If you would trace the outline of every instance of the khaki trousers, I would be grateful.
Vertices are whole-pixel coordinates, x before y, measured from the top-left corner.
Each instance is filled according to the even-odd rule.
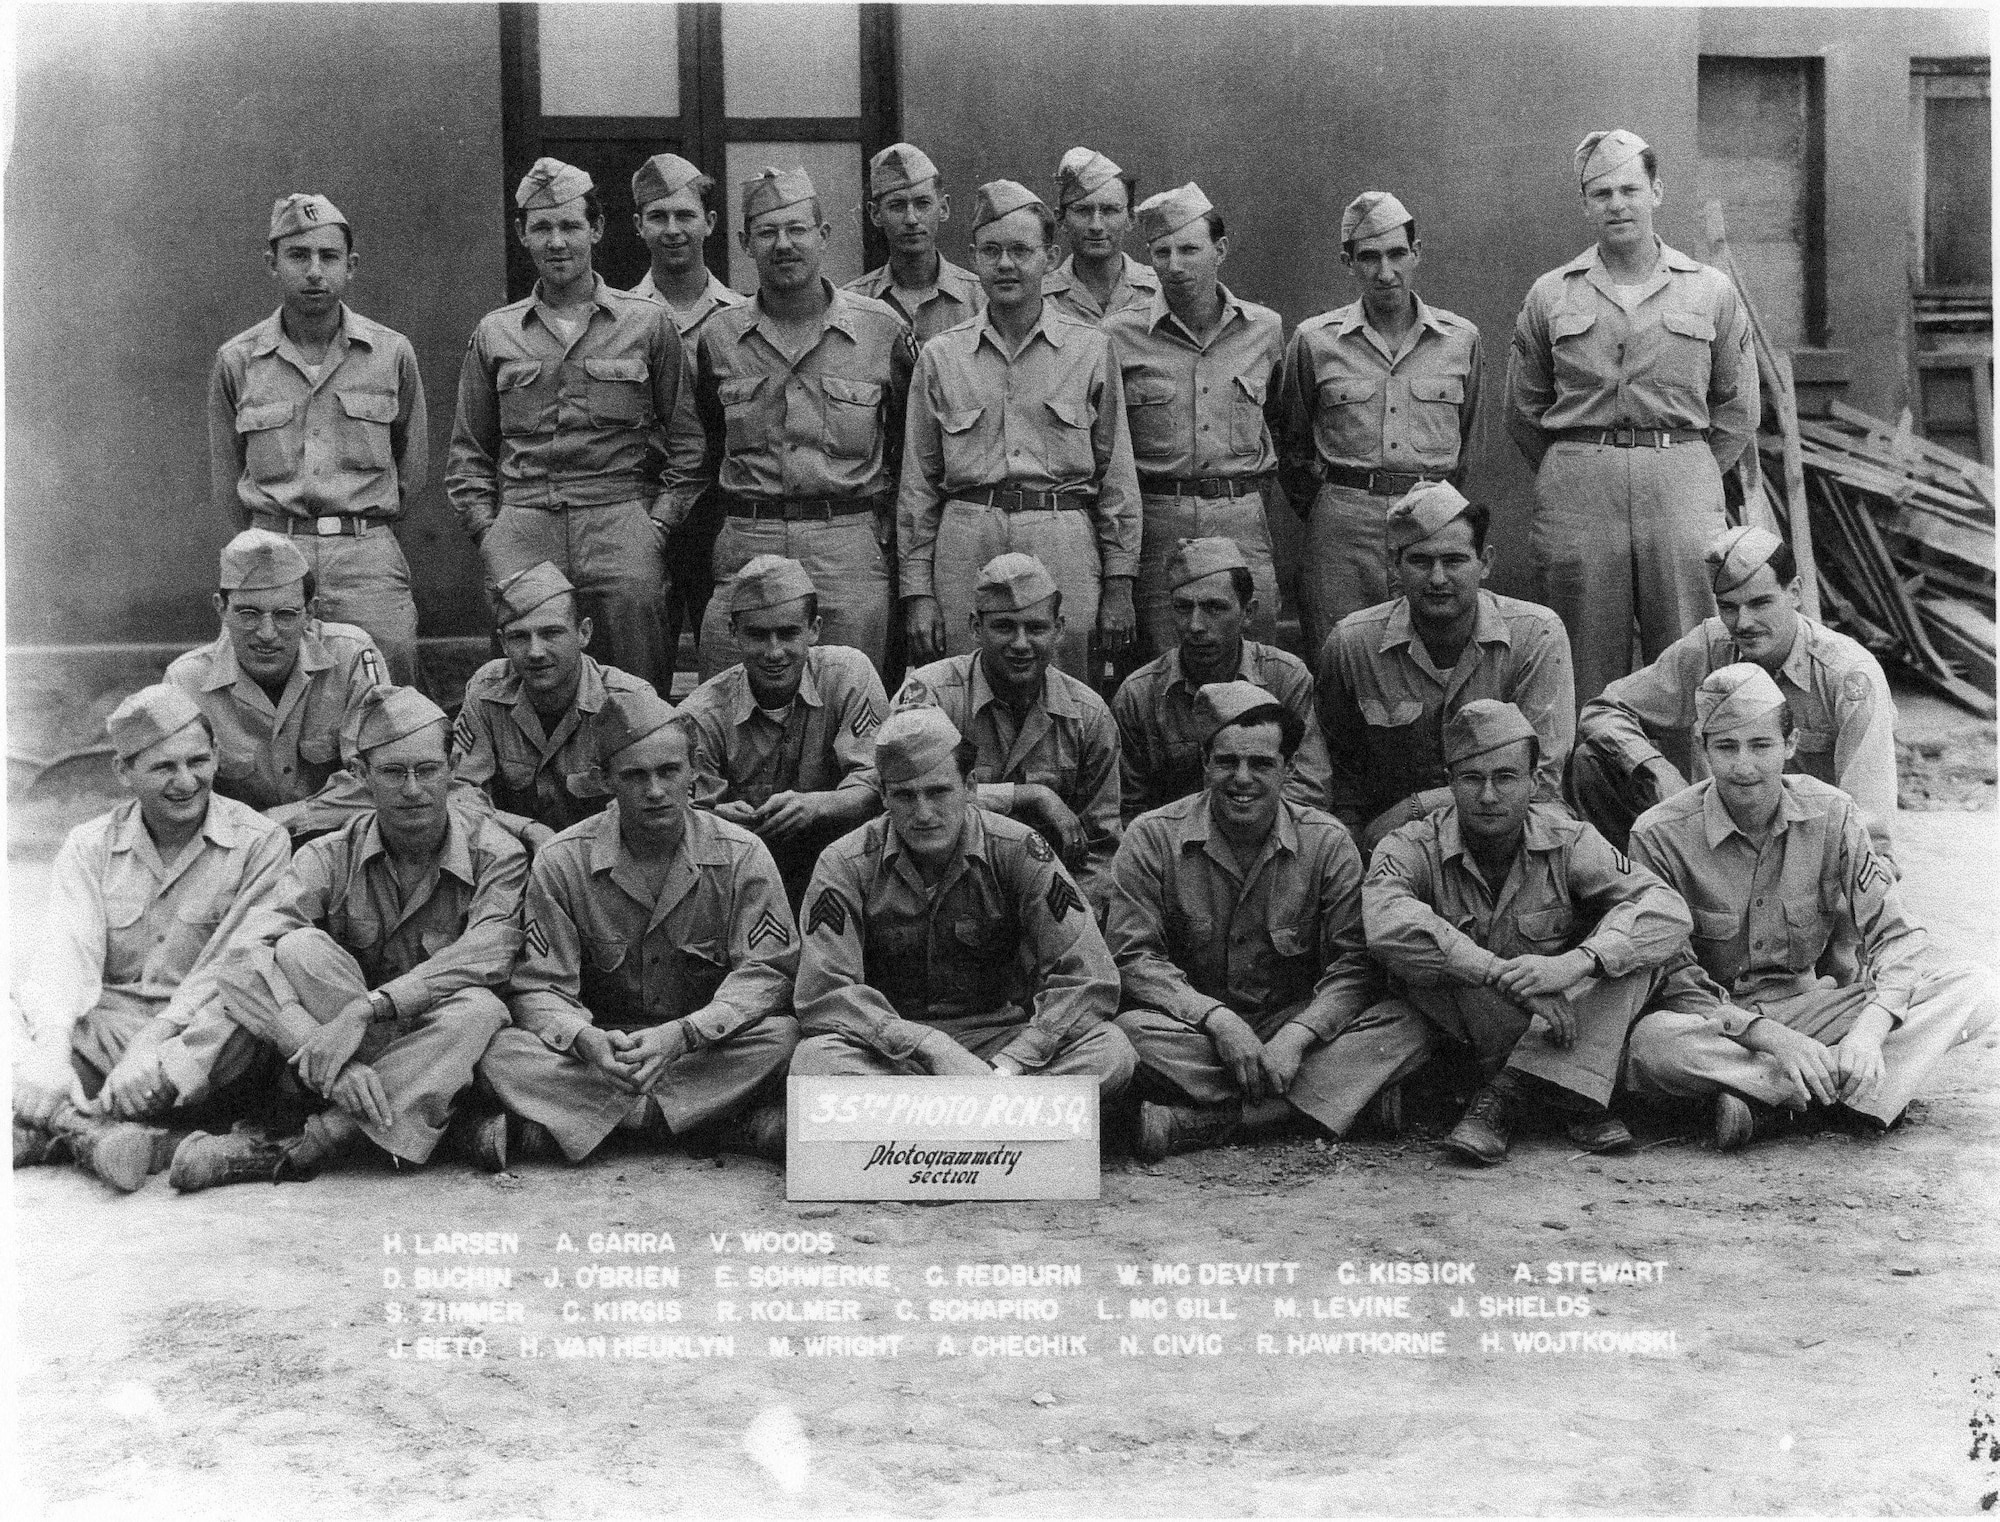
[[[1245,637],[1268,645],[1275,642],[1280,593],[1275,573],[1270,534],[1261,495],[1209,499],[1179,496],[1149,495],[1142,496],[1142,548],[1134,595],[1144,658],[1151,659],[1178,645],[1179,637],[1171,609],[1165,564],[1182,538],[1223,537],[1234,541],[1249,563],[1258,608],[1244,629]]]
[[[675,665],[665,635],[666,570],[663,542],[643,499],[553,511],[504,505],[479,546],[489,584],[545,560],[553,563],[575,585],[579,613],[593,621],[592,654],[601,661],[649,681],[663,697],[670,694]]]
[[[974,587],[979,571],[992,558],[1011,551],[1034,555],[1047,568],[1060,591],[1065,631],[1055,651],[1054,664],[1067,674],[1096,688],[1091,654],[1101,598],[1101,566],[1094,523],[1086,510],[1027,510],[1012,512],[993,506],[951,500],[945,503],[935,545],[933,583],[943,623],[946,655],[961,655],[976,648],[969,621],[974,609]]]
[[[508,1022],[505,1007],[490,989],[475,986],[452,993],[420,1015],[371,1023],[353,1059],[375,1069],[395,1118],[388,1128],[351,1116],[372,1142],[397,1157],[417,1163],[427,1160],[444,1133],[455,1099],[472,1081],[475,1065],[495,1033]],[[277,1045],[282,1053],[294,1051],[307,1023],[324,1024],[369,989],[357,961],[324,931],[307,927],[287,933],[274,948],[255,947],[223,976],[225,1005],[233,1018],[254,1036]]]
[[[1413,1074],[1427,1062],[1433,1043],[1432,1027],[1413,1009],[1395,1000],[1373,1005],[1333,1037],[1308,1051],[1283,1098],[1339,1138],[1380,1090]],[[1141,1087],[1164,1093],[1166,1101],[1216,1106],[1241,1099],[1241,1093],[1207,1033],[1159,1011],[1135,1008],[1118,1016],[1116,1023],[1130,1039],[1138,1057]],[[1268,1042],[1301,1006],[1268,1011],[1249,1022],[1260,1040]]]
[[[139,1119],[164,1118],[180,1108],[218,1114],[234,1107],[232,1101],[242,1096],[228,1093],[239,1085],[249,1088],[268,1075],[262,1071],[260,1044],[246,1031],[232,1022],[200,1020],[190,1027],[183,1045],[209,1075],[206,1092],[190,1105],[184,1096],[144,1112]],[[95,1097],[132,1042],[167,1006],[168,1000],[153,1000],[106,989],[98,1004],[79,1019],[71,1035],[71,1063],[87,1095]]]
[[[1710,449],[1698,441],[1657,449],[1558,441],[1551,446],[1537,474],[1530,541],[1543,601],[1561,617],[1570,637],[1578,708],[1631,669],[1631,632],[1636,617],[1644,662],[1655,660],[1667,646],[1717,611],[1703,558],[1706,545],[1726,527],[1722,479]]]
[[[874,513],[859,512],[828,519],[795,522],[735,515],[725,516],[712,553],[715,594],[708,602],[699,637],[700,675],[704,682],[742,659],[728,614],[728,583],[742,566],[760,553],[798,559],[816,589],[822,626],[817,643],[858,648],[881,672],[886,658],[893,592],[890,559],[878,538]]]
[[[546,1127],[572,1163],[587,1157],[633,1108],[636,1098],[573,1052],[555,1051],[530,1032],[512,1026],[498,1032],[477,1067],[480,1083],[512,1113]],[[790,1015],[769,1015],[717,1042],[670,1062],[649,1097],[676,1135],[695,1130],[748,1107],[760,1091],[784,1073],[798,1039],[798,1025]]]
[[[1300,617],[1309,660],[1315,659],[1328,634],[1347,615],[1387,600],[1390,595],[1386,531],[1386,512],[1399,499],[1331,483],[1322,483],[1306,521],[1304,561],[1299,580]]]
[[[1798,1106],[1805,1098],[1781,1081],[1776,1060],[1723,1034],[1719,1020],[1665,1008],[1645,1015],[1632,1031],[1624,1081],[1632,1093],[1652,1097],[1702,1098],[1722,1088],[1768,1104]],[[1921,982],[1903,1020],[1883,1041],[1884,1076],[1874,1092],[1847,1107],[1886,1123],[1897,1117],[1915,1096],[1925,1077],[1948,1050],[1990,1027],[1995,1016],[1989,975],[1967,967],[1931,971]],[[1830,1047],[1846,1035],[1869,1001],[1866,986],[1818,989],[1755,1010]]]

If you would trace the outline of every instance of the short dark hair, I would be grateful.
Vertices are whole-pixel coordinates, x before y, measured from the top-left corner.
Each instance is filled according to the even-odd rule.
[[[1795,558],[1789,543],[1782,542],[1766,561],[1780,587],[1788,586],[1798,575]]]
[[[809,626],[819,615],[819,605],[816,591],[803,595],[805,621]],[[729,616],[730,627],[734,632],[742,614],[733,610]]]
[[[962,780],[970,781],[972,772],[977,763],[978,751],[976,744],[971,741],[962,739],[953,747],[952,758]]]
[[[1418,240],[1417,225],[1413,217],[1402,223],[1402,228],[1409,246],[1414,249]],[[1351,258],[1354,252],[1355,240],[1346,238],[1341,245],[1343,254]]]
[[[1246,567],[1228,567],[1229,583],[1240,609],[1247,608],[1255,593],[1255,582],[1252,574]],[[1172,595],[1170,590],[1169,601]]]
[[[1251,727],[1273,722],[1279,727],[1281,756],[1288,761],[1295,755],[1305,736],[1305,722],[1292,710],[1275,700],[1250,709],[1216,731],[1201,748],[1205,762],[1217,737],[1228,728]]]
[[[1059,222],[1057,215],[1048,208],[1044,202],[1031,203],[1031,208],[1035,213],[1043,234],[1044,248],[1056,244],[1058,234]]]
[[[303,577],[303,601],[308,604],[315,598],[317,588],[316,573],[309,569]],[[231,604],[231,589],[218,588],[217,594],[221,599],[225,608]]]
[[[353,253],[355,245],[355,240],[351,229],[344,221],[331,224],[340,230],[343,235],[347,253]],[[280,238],[273,238],[268,240],[268,248],[275,255]],[[286,237],[294,236],[296,233],[288,233],[281,236]]]
[[[602,220],[603,214],[602,202],[599,192],[594,188],[583,195],[584,210],[587,221],[594,223]],[[527,217],[530,213],[530,209],[514,207],[512,211],[513,222],[517,229],[524,230]],[[538,207],[532,210],[549,209]]]
[[[1654,150],[1650,146],[1643,149],[1640,158],[1650,180],[1658,179],[1658,159]]]
[[[1220,212],[1212,208],[1204,214],[1203,218],[1212,242],[1218,242],[1226,236],[1226,224]]]

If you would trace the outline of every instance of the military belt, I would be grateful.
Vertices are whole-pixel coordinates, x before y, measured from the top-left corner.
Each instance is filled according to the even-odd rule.
[[[1141,473],[1138,478],[1142,494],[1173,497],[1230,498],[1258,495],[1270,479],[1267,474],[1221,478],[1179,478]]]
[[[354,514],[341,514],[306,517],[260,513],[253,516],[254,526],[293,536],[328,537],[342,536],[360,537],[374,529],[388,527],[387,520],[365,518]]]
[[[839,517],[874,512],[883,499],[881,495],[846,499],[755,499],[731,495],[725,498],[725,511],[729,516],[790,522],[813,521],[828,521]]]
[[[1594,428],[1571,428],[1556,430],[1550,435],[1553,441],[1576,442],[1622,448],[1651,448],[1664,449],[1676,444],[1705,441],[1705,435],[1701,430],[1639,428],[1627,426],[1608,429]]]
[[[1096,499],[1095,493],[1083,491],[1051,491],[997,487],[973,487],[948,490],[947,496],[951,500],[991,506],[1007,512],[1030,511],[1088,510]]]
[[[1324,482],[1387,497],[1401,497],[1421,483],[1440,481],[1446,478],[1445,473],[1410,473],[1362,469],[1329,463],[1322,466]]]

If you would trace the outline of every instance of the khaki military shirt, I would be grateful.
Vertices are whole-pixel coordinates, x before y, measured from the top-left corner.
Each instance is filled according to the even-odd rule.
[[[1876,658],[1851,637],[1801,616],[1792,648],[1774,676],[1791,709],[1799,748],[1786,768],[1841,788],[1860,808],[1878,855],[1893,868],[1890,827],[1899,799],[1894,730],[1896,711],[1886,679]],[[1654,663],[1613,682],[1578,714],[1577,737],[1610,752],[1628,773],[1655,759],[1665,758],[1693,782],[1708,776],[1705,754],[1694,738],[1696,688],[1715,669],[1744,660],[1719,616],[1710,618],[1668,647]]]
[[[1901,1022],[1922,974],[1928,935],[1908,914],[1893,874],[1872,847],[1860,807],[1835,787],[1808,776],[1786,775],[1778,815],[1761,850],[1738,829],[1708,779],[1643,813],[1632,829],[1631,850],[1634,861],[1660,875],[1684,897],[1693,915],[1693,951],[1742,1016],[1716,1011],[1731,1034],[1741,1034],[1758,1009],[1821,987],[1815,968],[1837,931],[1853,928],[1871,997]]]
[[[650,266],[643,278],[630,290],[630,294],[656,303],[667,308],[683,340],[688,340],[715,312],[744,305],[751,299],[723,283],[713,272],[709,273],[706,289],[693,307],[684,313],[674,307],[656,288]]]
[[[919,346],[940,332],[978,315],[985,307],[984,290],[976,275],[939,255],[938,282],[914,312],[907,309],[898,295],[889,264],[878,267],[843,286],[843,290],[888,304],[911,328]]]
[[[1280,318],[1273,310],[1240,299],[1222,286],[1223,319],[1205,342],[1196,339],[1172,312],[1162,291],[1144,305],[1129,306],[1105,319],[1102,326],[1119,362],[1135,467],[1143,475],[1184,479],[1253,477],[1275,472],[1277,461],[1273,424],[1282,427],[1281,391],[1277,383],[1283,354]]]
[[[743,664],[733,665],[697,688],[681,706],[692,737],[693,801],[704,808],[735,800],[759,806],[776,793],[849,791],[875,796],[874,735],[888,711],[888,700],[873,664],[859,651],[843,646],[810,647],[799,687],[781,723],[758,707]]]
[[[312,367],[282,328],[282,309],[219,347],[212,369],[208,397],[212,494],[226,520],[241,523],[257,512],[290,518],[353,514],[383,521],[400,518],[407,498],[423,486],[429,468],[428,422],[424,392],[413,347],[405,337],[343,306],[340,327],[321,367]]]
[[[971,775],[982,807],[1004,815],[1015,811],[1017,784],[1046,785],[1083,824],[1084,844],[1079,858],[1067,863],[1094,903],[1100,901],[1121,830],[1118,734],[1108,706],[1090,687],[1051,665],[1046,669],[1041,696],[1020,717],[994,692],[977,651],[924,665],[909,675],[896,696],[891,711],[923,706],[939,707],[978,753]]]
[[[644,872],[622,841],[617,804],[566,831],[537,854],[528,885],[524,952],[510,979],[509,1006],[514,1022],[562,1052],[586,1026],[631,1032],[681,1019],[696,1050],[770,1015],[788,1013],[799,949],[794,920],[775,866],[765,846],[746,830],[690,809],[685,834],[657,899],[649,892]]]
[[[927,342],[920,355],[909,407],[904,470],[897,505],[902,596],[932,596],[935,543],[945,501],[969,488],[989,487],[1096,493],[1088,509],[1096,532],[1102,577],[1136,577],[1141,537],[1141,507],[1118,368],[1104,335],[1047,304],[1019,352],[1011,355],[987,316],[969,320]]]
[[[1122,817],[1127,820],[1200,790],[1203,784],[1202,743],[1192,708],[1197,687],[1185,677],[1177,646],[1134,671],[1121,685],[1110,703],[1119,739]],[[1325,808],[1329,777],[1325,744],[1315,706],[1312,677],[1301,659],[1276,647],[1244,639],[1236,676],[1268,691],[1303,722],[1305,732],[1283,788],[1286,799],[1298,807]]]
[[[489,816],[453,805],[441,850],[423,878],[407,894],[398,881],[373,810],[299,848],[269,904],[247,919],[238,944],[269,949],[294,929],[319,928],[355,958],[369,990],[384,993],[400,1021],[421,1016],[450,995],[470,987],[501,988],[522,944],[521,906],[529,856],[519,842]],[[295,1004],[276,1011],[287,1057],[320,1026]]]
[[[1358,469],[1437,475],[1459,472],[1477,419],[1484,348],[1478,328],[1466,319],[1417,299],[1417,320],[1399,342],[1392,342],[1370,324],[1360,301],[1305,320],[1295,331],[1286,352],[1281,386],[1286,408],[1285,429],[1292,451],[1306,460]]]
[[[1540,736],[1537,798],[1559,802],[1561,778],[1575,732],[1575,699],[1568,637],[1557,615],[1545,607],[1481,590],[1473,634],[1450,672],[1433,666],[1402,596],[1348,616],[1337,626],[1321,653],[1314,695],[1330,756],[1330,810],[1357,832],[1380,813],[1407,798],[1444,789],[1449,782],[1442,749],[1443,724],[1465,703],[1483,698],[1516,703]],[[1428,808],[1450,801],[1442,795],[1424,800]]]
[[[214,729],[218,758],[215,792],[271,814],[298,834],[332,827],[374,806],[351,773],[343,772],[342,738],[348,718],[370,689],[388,683],[383,660],[370,636],[354,625],[309,620],[292,672],[275,704],[260,684],[239,667],[228,633],[173,660],[164,679],[180,687],[202,708]]]
[[[894,491],[902,447],[903,421],[916,345],[907,327],[893,310],[879,302],[822,284],[829,298],[818,339],[794,362],[774,340],[760,297],[712,316],[693,338],[694,400],[706,437],[702,478],[730,495],[760,500],[870,498]]]
[[[1515,324],[1509,370],[1507,430],[1532,465],[1538,467],[1555,431],[1577,427],[1703,430],[1719,467],[1727,469],[1753,439],[1759,415],[1758,378],[1747,315],[1728,276],[1661,243],[1655,272],[1643,287],[1619,288],[1605,268],[1597,246],[1535,280]]]
[[[30,969],[15,994],[39,1044],[61,1040],[108,993],[156,1005],[155,1016],[175,1029],[158,1054],[182,1104],[202,1097],[219,1050],[235,1027],[217,997],[214,969],[251,914],[270,903],[291,854],[287,832],[246,805],[213,795],[201,829],[170,863],[161,858],[134,799],[72,829],[54,861],[40,936],[35,941]]]
[[[1524,955],[1557,956],[1579,948],[1592,952],[1609,978],[1668,963],[1684,950],[1691,920],[1680,896],[1657,876],[1619,853],[1593,828],[1570,817],[1555,804],[1532,804],[1522,842],[1502,884],[1489,885],[1461,839],[1456,806],[1447,806],[1391,832],[1376,849],[1362,892],[1368,948],[1382,966],[1410,986],[1482,986],[1496,973],[1498,961]]]
[[[1122,253],[1122,267],[1107,304],[1100,305],[1094,295],[1075,273],[1075,260],[1073,254],[1043,278],[1042,292],[1045,300],[1073,319],[1093,325],[1118,312],[1147,303],[1160,292],[1159,278],[1151,265]]]
[[[584,655],[575,700],[551,731],[545,728],[528,692],[506,658],[486,662],[468,681],[454,732],[458,750],[455,766],[456,781],[481,789],[496,808],[532,819],[557,832],[604,809],[609,796],[597,767],[597,718],[608,694],[652,691],[650,683]]]
[[[1023,1029],[1001,1052],[1030,1072],[1045,1065],[1063,1046],[1116,1013],[1118,973],[1078,888],[1040,835],[1025,825],[969,807],[956,859],[932,890],[884,816],[847,835],[824,851],[809,888],[796,992],[797,1011],[806,1035],[841,1032],[892,1058],[906,1058],[931,1027],[1004,1010],[1017,1011]]]
[[[583,330],[572,340],[561,337],[543,318],[539,290],[480,319],[462,364],[446,489],[461,524],[477,540],[504,506],[552,510],[644,500],[663,527],[673,527],[697,495],[702,443],[688,393],[688,365],[679,334],[663,304],[611,288],[599,276]]]
[[[1204,791],[1155,810],[1129,828],[1115,859],[1105,936],[1120,973],[1126,1007],[1155,1009],[1197,1027],[1219,1006],[1254,1022],[1269,1012],[1295,1008],[1291,1021],[1328,1040],[1383,996],[1379,974],[1367,954],[1362,922],[1360,856],[1346,830],[1325,813],[1284,803],[1254,862],[1243,872],[1215,823]]]

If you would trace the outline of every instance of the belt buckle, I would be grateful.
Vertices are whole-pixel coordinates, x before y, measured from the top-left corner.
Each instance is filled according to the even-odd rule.
[[[321,537],[338,535],[343,532],[343,519],[336,515],[323,515],[314,520],[315,533]]]
[[[1635,425],[1621,425],[1610,430],[1611,436],[1610,442],[1616,447],[1627,448],[1638,447],[1638,431]]]

